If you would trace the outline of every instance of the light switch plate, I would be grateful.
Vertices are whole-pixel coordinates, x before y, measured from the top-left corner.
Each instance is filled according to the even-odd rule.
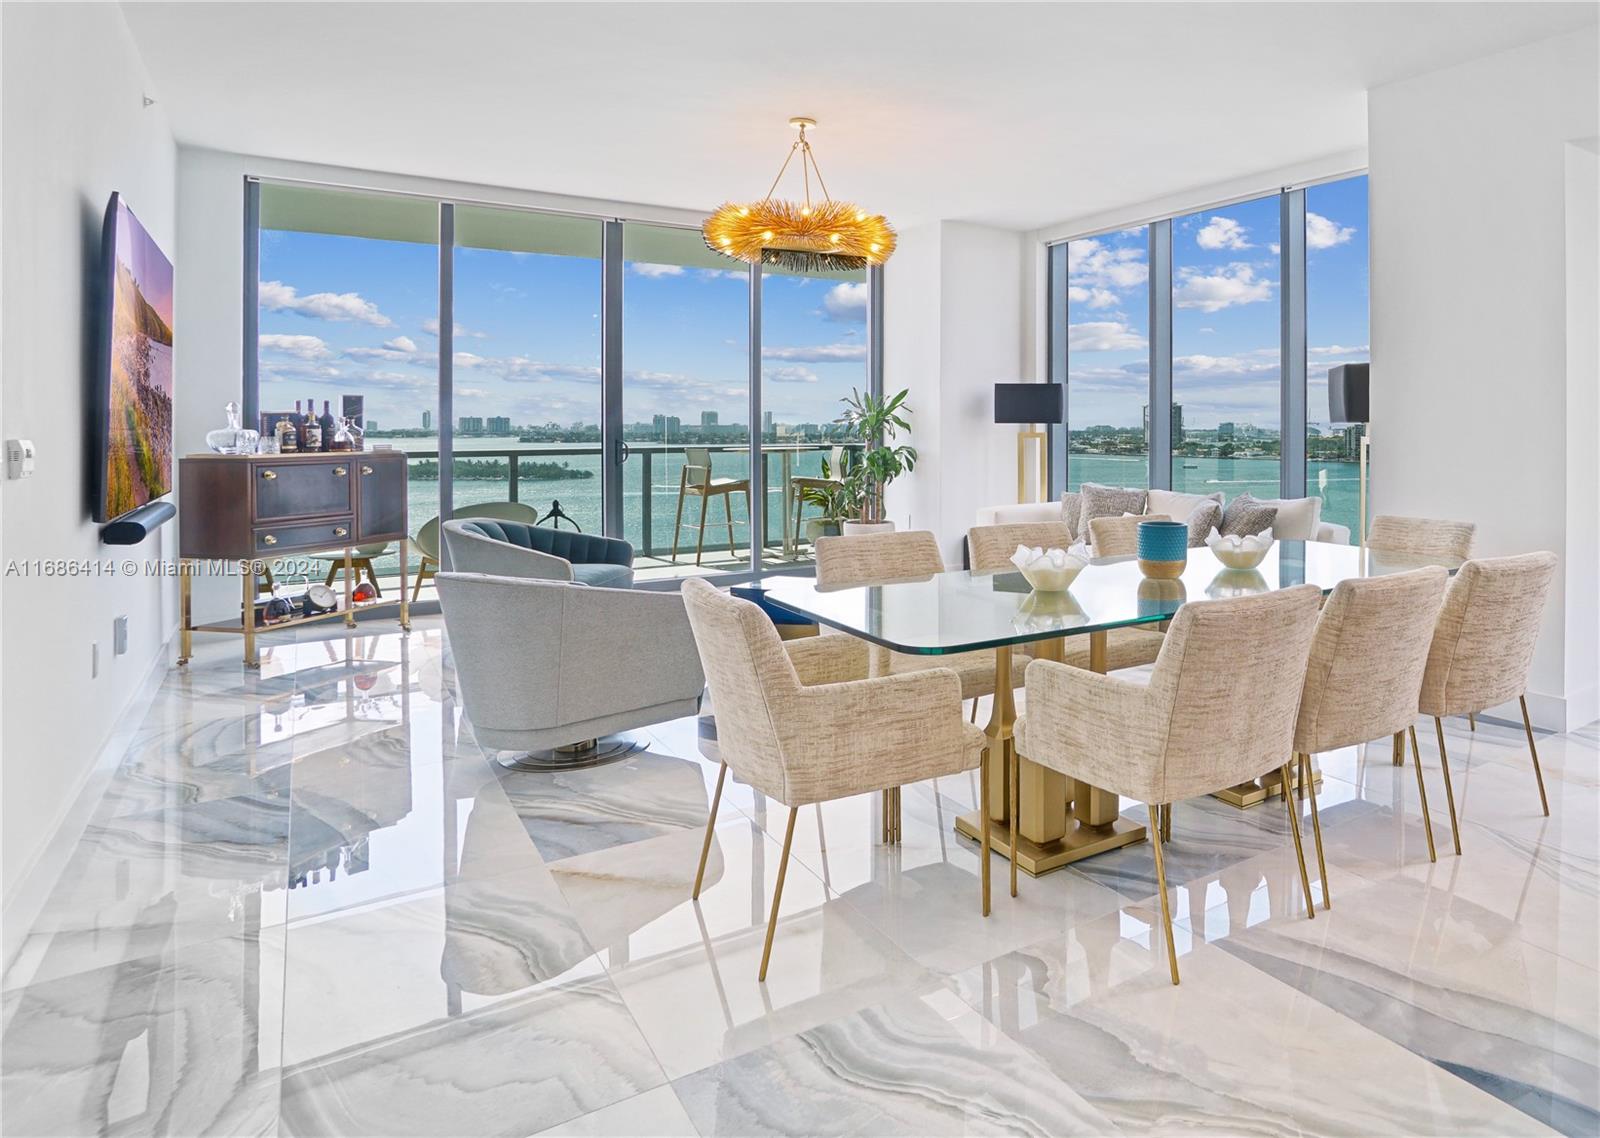
[[[23,439],[8,439],[5,444],[6,454],[6,477],[13,480],[31,476],[34,470],[35,447],[31,440]]]

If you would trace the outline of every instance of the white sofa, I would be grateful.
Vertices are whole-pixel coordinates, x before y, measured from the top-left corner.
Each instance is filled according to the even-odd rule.
[[[1309,536],[1314,540],[1339,544],[1350,544],[1350,528],[1320,519],[1321,500],[1318,496],[1305,499],[1281,500],[1284,507],[1304,505],[1311,512],[1308,520],[1304,515],[1304,510],[1296,510],[1298,527],[1280,534],[1278,525],[1274,524],[1274,537],[1280,540],[1304,540]],[[996,505],[982,508],[977,512],[974,524],[978,526],[1066,520],[1071,528],[1076,528],[1076,518],[1063,519],[1063,506],[1060,500],[1037,503]],[[1147,508],[1147,512],[1167,515],[1183,521],[1191,510],[1182,509],[1182,501],[1191,498],[1197,500],[1200,496],[1163,491],[1151,491],[1156,503],[1154,508]],[[1280,500],[1262,500],[1265,505],[1279,504]],[[1158,495],[1166,495],[1173,501],[1163,501]],[[1286,517],[1282,523],[1291,524]]]

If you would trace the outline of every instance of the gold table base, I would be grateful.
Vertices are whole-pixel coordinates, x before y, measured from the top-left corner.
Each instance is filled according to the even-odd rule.
[[[1073,862],[1145,840],[1148,828],[1119,817],[1106,828],[1070,828],[1065,836],[1042,844],[1033,841],[1018,833],[1018,868],[1036,878]],[[991,849],[993,854],[1008,859],[1010,854],[1009,832],[1005,822],[997,822],[991,828]],[[955,825],[957,833],[976,842],[980,840],[979,813],[975,811],[957,817]]]
[[[1256,806],[1282,794],[1282,781],[1279,772],[1274,771],[1253,780],[1213,793],[1212,797],[1234,807],[1242,809]],[[1298,787],[1300,782],[1297,764],[1291,764],[1291,786]],[[1322,785],[1323,777],[1320,771],[1313,768],[1313,783],[1318,786]]]

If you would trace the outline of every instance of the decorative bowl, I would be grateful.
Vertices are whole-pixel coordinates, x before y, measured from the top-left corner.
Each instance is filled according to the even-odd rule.
[[[1019,546],[1011,560],[1032,588],[1039,593],[1062,593],[1069,589],[1087,562],[1075,552],[1056,549],[1042,549]]]
[[[1243,537],[1231,536],[1223,537],[1214,528],[1206,543],[1217,558],[1226,568],[1234,570],[1253,570],[1263,562],[1274,543],[1270,533]]]
[[[1187,562],[1188,526],[1184,522],[1151,520],[1140,522],[1137,528],[1137,554],[1141,571],[1145,577],[1155,579],[1175,579],[1182,576]]]

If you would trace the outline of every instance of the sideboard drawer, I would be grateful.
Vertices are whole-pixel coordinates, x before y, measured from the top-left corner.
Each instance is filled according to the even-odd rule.
[[[347,457],[334,460],[256,464],[254,477],[255,517],[258,522],[281,518],[292,518],[353,513],[351,462]]]
[[[318,551],[344,548],[353,542],[354,518],[348,516],[315,522],[257,529],[254,534],[254,548],[257,555],[265,555],[298,551]]]

